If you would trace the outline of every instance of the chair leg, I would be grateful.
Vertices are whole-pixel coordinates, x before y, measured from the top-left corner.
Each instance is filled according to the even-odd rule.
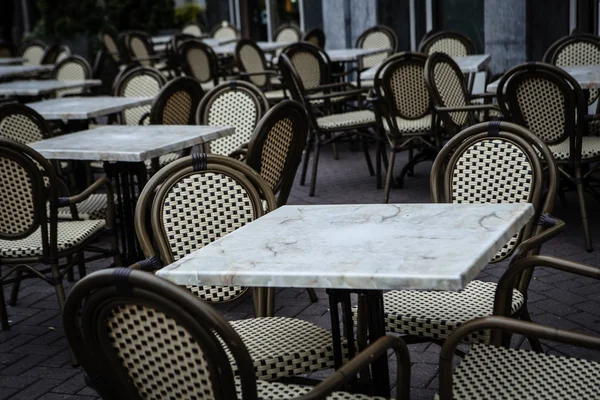
[[[393,176],[393,172],[396,154],[394,150],[392,149],[391,151],[390,149],[388,168],[387,168],[385,188],[384,189],[384,203],[388,204],[389,200],[389,194]],[[395,143],[392,145],[395,146]]]
[[[318,302],[319,299],[317,295],[315,290],[312,288],[308,288],[306,289],[312,303]]]
[[[377,139],[376,142],[376,189],[381,189],[381,182],[382,170],[381,166],[382,160],[382,145],[381,140]]]
[[[18,293],[20,289],[20,285],[22,278],[22,270],[18,269],[15,272],[14,280],[13,282],[9,304],[12,306],[16,306],[18,297]]]
[[[585,239],[585,247],[587,252],[591,252],[593,249],[591,239],[591,235],[588,222],[586,206],[585,201],[585,195],[584,184],[582,174],[581,167],[577,166],[576,169],[576,175],[575,179],[576,183],[578,198],[581,216]]]
[[[315,151],[313,163],[313,168],[311,172],[311,181],[309,195],[311,197],[313,197],[315,192],[316,186],[317,173],[318,169],[318,164],[320,152],[320,147],[321,147],[319,138],[317,137],[316,141],[315,142]]]
[[[0,321],[2,328],[2,330],[9,330],[10,328],[6,306],[4,294],[4,292],[1,283],[0,285]]]
[[[84,258],[84,252],[82,251],[80,252],[79,252],[77,256],[78,258],[78,267],[79,279],[81,279],[86,276],[86,268]]]
[[[374,168],[372,162],[369,151],[368,144],[365,137],[361,135],[361,139],[363,150],[365,157],[370,176],[374,176],[375,174]]]
[[[65,302],[65,295],[64,288],[61,277],[58,263],[54,263],[50,266],[51,268],[52,278],[56,280],[54,284],[55,291],[61,315],[63,314]],[[70,358],[73,365],[77,365],[77,361],[75,357],[70,348],[69,347]]]
[[[537,337],[533,336],[527,336],[527,340],[528,340],[533,350],[538,353],[543,353],[544,351],[540,341]],[[525,305],[524,308],[521,313],[520,318],[524,321],[529,322],[533,322],[531,319],[529,312],[526,307]]]
[[[332,142],[333,157],[335,160],[339,160],[339,153],[337,145],[335,142]]]
[[[74,282],[75,278],[74,277],[73,267],[70,267],[67,271],[67,278],[68,282]],[[68,255],[70,256],[67,256],[67,262],[70,266],[71,265],[73,256],[72,255]]]
[[[312,149],[312,137],[309,136],[307,140],[303,157],[303,161],[302,170],[301,174],[300,185],[304,185],[306,180],[307,171],[309,159],[310,157],[310,153]],[[310,132],[309,135],[313,135]]]
[[[123,265],[119,248],[118,239],[115,228],[111,233],[110,246],[113,253],[113,258],[114,266],[116,267],[120,267]]]
[[[413,160],[414,156],[414,149],[412,145],[413,144],[411,144],[408,150],[408,161],[409,163]],[[413,177],[414,175],[414,167],[412,167],[408,172],[408,176]]]

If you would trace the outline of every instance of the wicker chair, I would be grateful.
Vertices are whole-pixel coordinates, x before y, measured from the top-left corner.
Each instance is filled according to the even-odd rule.
[[[40,62],[43,65],[48,65],[55,64],[59,61],[59,57],[65,58],[71,55],[70,49],[68,47],[55,44],[49,44],[45,49]]]
[[[181,33],[184,34],[193,36],[198,38],[204,36],[202,29],[198,23],[190,22],[189,22],[182,28]]]
[[[99,34],[99,40],[102,46],[104,53],[110,56],[117,65],[120,65],[128,61],[124,56],[124,52],[118,39],[118,37],[115,31],[110,29],[104,28]]]
[[[511,258],[511,263],[531,251],[538,252],[541,244],[560,233],[564,227],[564,222],[548,217],[553,208],[558,181],[558,171],[550,150],[540,139],[520,126],[504,122],[494,121],[476,125],[465,130],[453,137],[439,153],[433,165],[430,181],[433,202],[472,203],[531,203],[535,209],[535,214],[527,225],[504,246],[489,262],[496,263]],[[409,342],[425,341],[441,342],[460,325],[471,319],[492,314],[494,301],[500,290],[495,283],[474,280],[459,292],[396,290],[384,293],[384,311],[386,318],[386,329],[390,332],[406,335],[405,340]],[[527,305],[527,289],[531,275],[523,277],[523,284],[512,294],[512,301],[506,315],[529,320]],[[489,332],[478,332],[468,337],[471,342],[489,342]],[[539,342],[532,340],[532,345],[536,350],[540,348]]]
[[[308,113],[311,129],[305,153],[301,178],[302,185],[305,181],[310,153],[314,144],[315,150],[309,195],[314,196],[316,185],[317,171],[320,148],[324,145],[331,143],[343,137],[341,133],[363,131],[376,126],[376,118],[374,112],[367,110],[355,111],[343,113],[332,114],[318,118],[315,114],[312,104],[318,102],[327,105],[331,99],[344,98],[351,96],[356,96],[359,103],[362,91],[358,90],[339,92],[330,92],[331,89],[346,87],[347,84],[332,84],[321,86],[314,86],[309,90],[305,89],[304,80],[297,71],[292,60],[294,56],[298,57],[301,53],[293,53],[285,51],[280,55],[278,62],[286,87],[291,94],[292,99],[302,104]],[[374,174],[364,136],[363,137],[363,148],[369,169],[372,175]],[[319,72],[312,69],[312,75],[305,76],[314,82],[319,83]],[[315,49],[315,47],[306,43],[296,44],[307,46]],[[308,93],[318,93],[312,96]]]
[[[19,54],[27,61],[23,64],[30,65],[40,65],[46,47],[47,47],[46,43],[39,40],[33,40],[24,43],[19,50]]]
[[[382,62],[390,55],[396,53],[398,45],[398,38],[394,31],[386,26],[380,25],[368,29],[359,36],[356,42],[356,48],[372,49],[389,48],[389,51],[369,56],[360,57],[357,64],[358,72],[358,80],[355,84],[359,87],[373,87],[373,81],[362,81],[359,73]]]
[[[461,399],[508,399],[513,400],[531,398],[558,399],[565,398],[598,399],[598,377],[600,366],[598,362],[579,358],[559,356],[520,349],[508,348],[508,340],[513,333],[577,347],[583,358],[594,357],[590,350],[600,350],[600,337],[506,318],[497,316],[470,321],[459,328],[445,341],[440,358],[440,400]],[[534,268],[540,267],[596,279],[600,276],[598,267],[546,256],[532,256],[514,263],[511,267],[500,279],[498,284],[499,290],[504,289],[504,293],[510,295],[514,282],[519,282],[519,276],[526,274],[531,275]],[[492,345],[476,344],[472,345],[468,353],[453,372],[453,354],[458,345],[466,338],[479,331],[492,329]],[[495,301],[494,315],[504,315],[511,300],[509,296],[502,296]]]
[[[2,40],[0,40],[0,58],[3,58],[16,57],[17,53],[17,51],[14,45],[10,42]]]
[[[302,32],[300,28],[296,24],[290,23],[286,23],[280,25],[275,31],[273,35],[273,41],[277,42],[288,43],[297,42],[302,39]]]
[[[375,76],[374,83],[374,97],[371,101],[375,104],[376,115],[390,147],[389,159],[384,194],[384,202],[388,203],[396,153],[405,150],[409,150],[409,162],[402,172],[399,185],[401,186],[405,176],[420,159],[434,158],[440,143],[434,136],[435,119],[431,99],[424,79],[427,56],[420,53],[400,53],[389,58],[381,64]],[[382,150],[378,147],[377,168],[377,178],[379,182],[380,170],[380,154]],[[416,157],[412,157],[414,149],[423,150]]]
[[[235,156],[242,153],[246,149],[255,128],[268,108],[267,100],[259,89],[249,83],[241,81],[231,81],[215,88],[208,92],[204,97],[198,108],[196,119],[197,125],[220,126],[234,126],[235,134],[213,140],[208,143],[209,148],[211,153],[223,155]]]
[[[15,273],[11,303],[16,304],[19,285],[24,272],[26,277],[38,277],[55,287],[59,305],[62,311],[64,304],[64,292],[62,281],[65,273],[72,270],[75,261],[79,263],[81,276],[85,274],[84,262],[88,261],[113,256],[115,265],[121,266],[116,234],[114,230],[114,208],[112,200],[107,203],[106,220],[94,220],[58,222],[58,207],[69,206],[76,215],[75,205],[88,198],[94,192],[103,187],[106,191],[108,200],[112,198],[112,188],[107,178],[101,178],[83,192],[73,197],[59,197],[63,185],[58,179],[51,164],[38,153],[25,145],[5,138],[0,138],[0,196],[2,200],[2,207],[0,211],[0,265],[13,267],[5,274],[0,277],[0,285],[7,282],[9,277]],[[110,251],[89,246],[100,236],[105,234],[110,234]],[[0,318],[3,329],[10,328],[2,289],[0,291]],[[51,269],[42,271],[27,265],[31,263],[43,263]],[[83,250],[92,251],[100,254],[85,260],[83,257]],[[60,265],[59,260],[68,258],[67,264]],[[50,272],[50,278],[45,274]]]
[[[322,49],[325,49],[326,39],[325,34],[322,29],[318,28],[314,28],[307,32],[304,36],[302,40]]]
[[[221,42],[230,41],[234,41],[240,37],[240,34],[237,28],[226,21],[222,21],[221,23],[216,25],[213,29],[211,33],[212,38],[220,40]]]
[[[75,80],[80,81],[91,79],[92,71],[88,62],[83,58],[79,56],[70,56],[57,63],[52,72],[52,78],[61,81]],[[81,88],[66,89],[60,90],[56,92],[57,97],[62,97],[72,95],[81,94],[86,92],[85,88],[79,87]]]
[[[137,67],[123,73],[115,82],[112,92],[114,96],[125,97],[154,97],[158,95],[161,89],[165,84],[166,80],[159,70],[149,67]],[[146,105],[127,109],[122,112],[120,118],[122,124],[129,125],[138,125],[145,114],[149,114],[152,106]],[[144,122],[150,122],[147,118]]]
[[[433,33],[426,38],[420,45],[419,52],[429,55],[438,52],[446,54],[452,57],[458,57],[476,54],[476,45],[466,36],[456,32],[449,32],[443,31],[441,32]]]
[[[147,33],[138,31],[125,32],[121,37],[121,41],[128,57],[128,62],[142,66],[153,67],[163,71],[166,67],[165,64],[161,61],[161,57],[155,53],[151,38]]]
[[[410,395],[410,357],[407,347],[397,338],[383,337],[333,375],[315,387],[256,380],[256,360],[258,355],[266,350],[276,348],[281,337],[284,351],[308,342],[306,338],[291,332],[276,334],[267,325],[289,320],[301,327],[310,323],[286,318],[281,318],[228,322],[216,311],[207,305],[197,301],[186,291],[153,275],[129,269],[97,271],[75,285],[68,297],[63,320],[68,341],[87,374],[90,384],[106,399],[124,398],[137,400],[166,398],[189,399],[236,399],[242,397],[246,400],[269,399],[326,399],[331,400],[370,399],[365,395],[354,395],[336,391],[351,381],[375,359],[386,356],[389,349],[395,351],[397,363],[397,399],[408,399]],[[248,325],[255,324],[257,329],[240,330],[241,323]],[[264,348],[256,348],[256,337],[262,342]]]
[[[273,103],[277,103],[285,98],[285,93],[283,89],[279,89],[281,82],[278,77],[278,71],[267,68],[267,64],[264,53],[253,40],[243,39],[237,43],[235,51],[235,60],[240,72],[239,74],[241,78],[247,80],[262,89],[265,93],[266,98]]]
[[[216,55],[211,47],[196,39],[197,40],[188,40],[182,43],[177,49],[179,62],[182,70],[186,76],[197,79],[201,83],[203,90],[209,90],[219,84],[219,77],[218,60]]]
[[[588,121],[598,117],[587,116],[587,104],[584,94],[576,80],[559,68],[543,63],[529,63],[515,67],[507,72],[499,82],[498,91],[498,101],[506,118],[529,129],[548,145],[559,165],[562,176],[566,179],[567,186],[575,187],[577,191],[587,251],[592,251],[592,242],[588,224],[585,200],[585,190],[589,191],[595,198],[600,200],[600,196],[590,184],[590,172],[583,172],[590,167],[592,172],[596,169],[595,163],[600,159],[600,137],[585,136]]]

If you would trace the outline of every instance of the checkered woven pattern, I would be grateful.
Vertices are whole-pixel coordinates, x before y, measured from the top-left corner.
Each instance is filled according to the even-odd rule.
[[[529,201],[532,190],[533,176],[533,169],[530,161],[521,148],[512,142],[500,139],[483,139],[468,147],[458,158],[452,172],[452,201],[456,203],[469,203],[473,204],[490,203],[524,203]],[[508,256],[512,251],[519,238],[518,233],[496,255],[492,261],[498,261]]]
[[[79,80],[85,80],[89,78],[86,70],[84,66],[76,62],[67,62],[59,67],[56,73],[56,79],[60,81]],[[79,94],[85,92],[83,87],[78,88],[66,89],[56,91],[57,97],[62,97],[66,95],[75,94]]]
[[[413,120],[408,120],[397,117],[395,119],[398,127],[399,133],[404,134],[418,133],[430,131],[431,129],[432,118],[431,115],[426,115],[425,117]],[[383,126],[386,131],[389,131],[388,123],[386,119],[383,119]]]
[[[213,37],[214,39],[225,40],[236,39],[237,35],[236,31],[231,27],[226,25],[222,26],[214,32]]]
[[[170,243],[174,260],[178,260],[193,251],[204,246],[252,221],[255,217],[252,202],[245,189],[237,182],[229,176],[210,172],[188,176],[174,185],[165,200],[162,211],[162,217],[164,228]],[[217,302],[230,300],[242,295],[247,289],[237,286],[228,288],[224,287],[205,286],[201,287],[188,286],[189,290],[197,296],[207,301]]]
[[[19,234],[24,232],[31,228],[35,218],[35,199],[33,198],[31,177],[22,165],[8,158],[2,157],[0,161],[0,232],[4,234]],[[5,249],[3,245],[4,241],[0,240],[0,254]]]
[[[351,129],[364,127],[372,125],[376,123],[375,115],[372,111],[366,110],[358,111],[336,114],[324,117],[318,118],[317,122],[319,129],[326,130],[338,130],[341,128]]]
[[[203,83],[207,82],[213,79],[213,76],[211,74],[210,61],[210,57],[208,53],[203,48],[199,47],[190,47],[185,55],[187,62],[193,74],[193,77],[197,79]]]
[[[592,136],[584,136],[582,139],[582,159],[587,160],[595,158],[600,156],[600,137]],[[562,142],[558,144],[549,146],[556,160],[561,161],[568,161],[570,157],[571,153],[569,139],[567,139]]]
[[[296,398],[302,395],[308,394],[313,389],[309,386],[272,382],[258,381],[257,384],[258,398],[262,400],[287,400]],[[345,392],[335,392],[325,398],[328,400],[384,400],[384,397],[374,397],[362,394],[353,394]],[[240,382],[236,378],[236,389],[238,394],[238,398],[242,400],[242,390]]]
[[[561,48],[555,56],[555,65],[563,67],[568,66],[591,65],[596,65],[600,64],[600,46],[587,42],[573,42]],[[599,93],[597,89],[590,89],[588,102],[591,104],[597,100]]]
[[[106,49],[112,57],[117,63],[120,63],[120,53],[117,45],[111,36],[107,34],[103,34],[102,37],[103,43]]]
[[[289,376],[293,376],[334,367],[332,337],[330,332],[309,322],[294,318],[271,317],[273,318],[257,318],[234,321],[230,323],[247,347],[254,364],[257,378],[269,380]],[[344,354],[347,350],[346,341],[343,339]]]
[[[318,59],[311,53],[304,51],[300,51],[291,55],[290,60],[302,82],[306,90],[321,85],[321,65]]]
[[[531,78],[521,82],[516,91],[516,95],[520,110],[526,123],[526,127],[530,130],[545,142],[556,142],[569,135],[565,130],[565,100],[560,88],[548,80],[540,78]]]
[[[43,140],[43,136],[42,132],[36,123],[33,122],[28,116],[21,114],[13,114],[7,116],[0,121],[0,136],[16,141],[23,144],[26,144]]]
[[[424,66],[411,64],[406,64],[395,70],[390,78],[390,86],[392,91],[389,95],[393,97],[397,110],[401,115],[414,118],[421,116],[429,111],[430,103],[430,96],[424,80]]]
[[[301,40],[299,33],[296,29],[290,28],[285,28],[281,30],[280,30],[277,35],[275,39],[276,42],[297,42]]]
[[[600,121],[590,121],[588,124],[588,134],[591,136],[600,136]]]
[[[121,95],[125,97],[153,97],[157,96],[161,88],[161,84],[157,79],[150,75],[140,74],[131,78],[126,82],[124,84]],[[151,106],[149,105],[125,109],[123,113],[125,125],[138,125],[142,116],[150,111]]]
[[[107,320],[107,330],[113,348],[133,383],[137,388],[141,398],[150,399],[213,399],[213,390],[208,369],[208,364],[203,354],[202,349],[188,331],[167,315],[157,310],[141,305],[122,305],[113,309]]]
[[[172,94],[166,101],[162,114],[162,123],[165,125],[187,125],[189,121],[190,115],[196,110],[192,110],[192,100],[190,94],[184,91],[179,91]]]
[[[253,73],[264,72],[264,66],[262,58],[260,54],[255,47],[248,45],[244,45],[239,51],[240,61],[244,68],[246,72]],[[268,75],[257,75],[253,76],[248,77],[252,83],[260,87],[265,86],[267,83]]]
[[[434,71],[434,81],[441,98],[444,107],[462,107],[468,105],[468,101],[465,97],[461,83],[463,78],[465,77],[457,75],[456,71],[447,63],[443,62],[435,64]],[[467,112],[452,112],[450,116],[454,124],[460,127],[466,124],[468,115]]]
[[[391,40],[389,36],[383,32],[379,31],[374,31],[369,34],[361,43],[361,48],[368,49],[392,48],[392,44]],[[380,63],[388,57],[388,53],[383,53],[367,56],[362,57],[362,68],[369,68],[374,66]]]
[[[23,51],[22,56],[26,61],[23,63],[26,65],[40,65],[43,56],[45,51],[44,47],[37,45],[33,45],[28,47]]]
[[[138,61],[140,65],[147,66],[151,66],[152,64],[151,60],[146,59],[149,57],[150,52],[148,51],[147,44],[138,37],[132,37],[128,40],[130,40],[130,47],[132,54],[133,58],[138,58],[142,59]]]
[[[293,134],[293,127],[291,119],[285,118],[276,123],[269,132],[262,149],[261,166],[260,174],[266,181],[269,185],[273,190],[279,182],[290,150],[290,146],[292,142]]]
[[[468,49],[461,41],[454,38],[441,38],[428,47],[428,55],[438,52],[446,54],[452,57],[468,56]]]
[[[199,37],[202,36],[202,32],[200,28],[197,24],[194,23],[186,25],[182,30],[182,33],[190,35]]]
[[[478,344],[473,345],[453,374],[453,398],[457,400],[471,400],[480,399],[499,400],[546,399],[600,399],[600,364],[588,360],[536,353],[531,351],[511,348],[505,348]]]
[[[102,230],[105,226],[105,221],[101,220],[92,220],[88,221],[70,221],[58,223],[57,247],[59,252],[73,247],[82,243],[92,235]],[[33,233],[24,239],[9,241],[0,239],[0,258],[16,258],[34,256],[43,256],[41,229],[39,228]]]
[[[209,144],[211,153],[223,155],[228,155],[245,143],[249,141],[256,126],[259,113],[256,102],[247,92],[239,90],[229,90],[220,94],[212,103],[208,112],[207,124],[211,126],[231,126],[235,128],[235,134],[210,141]]]
[[[474,280],[462,290],[457,292],[446,291],[396,290],[384,293],[384,312],[387,331],[402,334],[426,337],[437,339],[445,339],[459,326],[474,318],[492,315],[494,302],[494,298],[497,285],[491,282],[485,282]],[[468,337],[468,342],[489,342],[490,332],[486,330],[475,333]],[[523,306],[524,300],[522,294],[513,289],[512,311],[515,312]]]
[[[92,194],[89,198],[76,205],[78,213],[78,217],[83,220],[91,220],[104,219],[106,218],[107,198],[105,194]],[[71,219],[72,215],[69,207],[58,208],[58,219]],[[115,195],[115,204],[117,198]]]

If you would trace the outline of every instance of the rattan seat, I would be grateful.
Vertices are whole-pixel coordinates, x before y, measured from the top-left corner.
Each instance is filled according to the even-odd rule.
[[[403,134],[419,133],[424,134],[428,134],[431,129],[433,120],[431,113],[421,118],[413,119],[404,119],[400,117],[395,117],[397,127],[399,132]],[[382,119],[382,124],[386,132],[390,132],[390,131],[387,119]]]
[[[592,159],[600,156],[600,137],[582,137],[582,145],[581,158],[584,160]],[[570,148],[570,143],[568,138],[562,142],[558,144],[553,145],[549,145],[549,147],[552,152],[554,157],[559,161],[568,161],[571,155]]]
[[[97,232],[101,231],[106,225],[105,220],[92,220],[88,221],[72,221],[58,222],[57,249],[59,253],[66,250],[81,244],[88,238]],[[17,240],[0,240],[0,257],[12,258],[13,257],[37,257],[43,255],[41,232],[41,228],[38,228],[35,232],[23,239]]]
[[[457,400],[465,399],[501,399],[505,400],[520,399],[600,399],[600,364],[592,361],[538,353],[526,350],[474,344],[453,374],[453,398]]]
[[[107,204],[107,198],[105,194],[92,194],[89,198],[76,205],[79,219],[86,220],[104,219],[106,214]],[[69,206],[58,208],[58,219],[71,219],[72,215]]]
[[[310,393],[313,387],[294,384],[288,384],[276,382],[257,381],[258,400],[283,400],[292,399]],[[335,392],[325,398],[328,400],[383,400],[383,397],[373,397],[361,394],[353,394],[345,392]],[[241,386],[240,382],[236,378],[236,390],[239,399],[242,399]]]
[[[384,304],[386,328],[389,332],[440,339],[446,339],[452,331],[465,322],[476,317],[491,315],[493,311],[495,293],[497,285],[494,283],[475,280],[470,283],[462,290],[457,292],[441,291],[392,291],[384,293]],[[524,296],[516,290],[513,290],[512,307],[513,313],[519,310],[524,304]],[[471,337],[469,341],[489,342],[489,332],[480,332],[475,337]]]
[[[359,111],[356,111],[331,115],[319,118],[317,118],[318,128],[327,131],[338,130],[342,128],[346,130],[348,129],[368,127],[374,125],[376,122],[375,114],[371,111],[367,110],[363,110]]]

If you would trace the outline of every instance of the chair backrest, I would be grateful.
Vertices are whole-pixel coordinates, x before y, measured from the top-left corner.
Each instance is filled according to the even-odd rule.
[[[99,38],[103,51],[113,59],[115,63],[120,64],[124,62],[122,58],[122,54],[123,52],[119,43],[116,32],[110,29],[103,29],[99,34]]]
[[[541,214],[552,212],[558,181],[558,170],[551,152],[546,145],[533,134],[520,126],[505,122],[494,121],[487,123],[480,123],[464,130],[450,139],[437,156],[433,164],[430,185],[433,202],[469,203],[473,204],[492,203],[532,203],[535,209],[535,214],[521,232],[513,237],[495,256],[491,262],[501,261],[509,257],[520,242],[535,233]]]
[[[370,49],[389,48],[389,51],[369,56],[366,56],[359,58],[358,63],[359,70],[370,68],[380,63],[390,55],[397,51],[398,39],[394,31],[388,27],[381,25],[379,25],[368,29],[359,36],[356,42],[356,47],[359,48]]]
[[[449,55],[437,52],[429,56],[425,66],[425,81],[435,106],[444,107],[463,107],[469,105],[469,94],[466,81],[464,75],[456,63]],[[462,111],[458,112],[446,113],[444,112],[440,113],[445,129],[449,130],[452,135],[459,128],[465,125],[474,123],[474,117],[471,112]]]
[[[290,45],[284,48],[281,54],[285,54],[291,62],[296,72],[302,81],[304,89],[309,89],[326,84],[331,83],[331,63],[328,55],[320,48],[305,42],[298,42]]]
[[[122,268],[98,271],[80,280],[71,290],[65,304],[63,321],[66,337],[73,352],[88,376],[91,384],[105,399],[129,399],[134,400],[168,398],[225,400],[238,398],[229,353],[235,362],[244,399],[257,400],[256,380],[252,360],[241,338],[218,312],[194,297],[184,289],[146,272]]]
[[[150,36],[147,33],[139,31],[132,31],[124,34],[122,38],[124,46],[131,61],[143,66],[153,66],[153,61],[149,58],[155,55]]]
[[[306,99],[306,90],[303,82],[294,65],[284,50],[279,57],[278,62],[278,66],[280,70],[284,84],[291,96],[291,99],[301,104],[307,113],[312,127],[314,128],[318,127],[315,114],[312,106]]]
[[[203,83],[213,82],[216,85],[218,81],[218,60],[212,48],[199,40],[187,40],[180,45],[178,49],[178,56],[181,68],[186,76],[192,77]]]
[[[581,154],[581,124],[576,123],[583,120],[587,107],[583,93],[577,82],[572,77],[553,65],[542,63],[527,63],[515,67],[508,71],[499,82],[498,91],[498,102],[506,118],[511,121],[527,128],[547,144],[554,144],[559,143],[570,138],[571,156],[576,160]]]
[[[59,63],[63,60],[71,56],[73,54],[72,53],[69,47],[65,45],[60,45],[59,48],[58,54],[56,58],[55,63]]]
[[[428,55],[438,52],[446,54],[452,57],[458,57],[476,54],[476,45],[466,36],[456,32],[449,32],[443,31],[441,32],[433,33],[423,41],[419,50],[421,52]]]
[[[272,108],[261,120],[255,130],[249,143],[246,163],[259,173],[265,180],[274,194],[280,193],[277,199],[277,206],[286,205],[306,142],[309,126],[306,112],[300,103],[290,100],[284,100]]]
[[[70,56],[57,63],[52,72],[52,77],[60,81],[79,80],[79,81],[91,79],[92,71],[88,62],[83,58],[79,56]],[[82,93],[86,90],[82,87],[79,88],[67,89],[56,91],[57,97],[62,97],[66,95]]]
[[[196,123],[200,125],[219,126],[234,126],[236,134],[216,139],[209,142],[210,152],[215,154],[228,155],[250,141],[253,132],[268,106],[268,101],[259,89],[250,83],[239,81],[230,81],[214,88],[205,95],[200,104],[196,117]]]
[[[113,89],[113,95],[123,97],[156,97],[160,92],[161,88],[165,85],[166,81],[165,77],[156,69],[149,67],[137,67],[122,74],[115,82]],[[121,115],[123,123],[127,125],[138,125],[142,117],[152,109],[150,105],[125,109]]]
[[[45,49],[40,62],[43,65],[48,65],[56,63],[59,56],[64,50],[61,45],[55,44],[49,44]]]
[[[3,40],[0,40],[0,58],[2,58],[15,57],[17,53],[15,46],[11,43],[7,41]]]
[[[51,131],[43,117],[34,110],[22,104],[16,103],[8,103],[0,105],[0,137],[4,137],[23,144],[27,144],[39,141],[51,137]]]
[[[191,22],[187,24],[182,28],[181,33],[197,37],[201,37],[203,35],[202,30],[199,24]]]
[[[381,105],[378,110],[392,132],[398,132],[396,118],[397,117],[407,120],[421,119],[432,112],[432,101],[425,80],[425,67],[427,60],[427,56],[421,53],[402,52],[392,56],[383,62],[376,73],[374,81],[374,88]]]
[[[259,73],[267,71],[267,66],[264,53],[253,40],[243,39],[237,43],[235,51],[236,64],[241,72],[254,73]],[[257,75],[249,76],[247,79],[255,85],[261,88],[267,88],[270,83],[270,75],[266,74],[259,74]]]
[[[29,65],[40,65],[47,45],[43,42],[39,40],[33,40],[24,43],[20,48],[19,52],[24,59],[26,60],[24,64]]]
[[[292,23],[285,23],[278,26],[273,35],[273,40],[276,42],[291,43],[300,41],[302,38],[302,32],[298,26]]]
[[[302,40],[320,48],[323,49],[325,48],[326,40],[325,34],[323,30],[319,28],[314,28],[307,32],[304,36]]]
[[[189,77],[180,77],[172,80],[164,86],[156,97],[152,105],[150,113],[150,124],[161,125],[191,125],[195,124],[195,113],[204,93],[200,84],[196,79]]]
[[[221,23],[216,25],[211,32],[211,36],[216,39],[223,41],[230,40],[235,40],[240,36],[239,32],[236,27],[232,25],[227,21],[222,21]]]

